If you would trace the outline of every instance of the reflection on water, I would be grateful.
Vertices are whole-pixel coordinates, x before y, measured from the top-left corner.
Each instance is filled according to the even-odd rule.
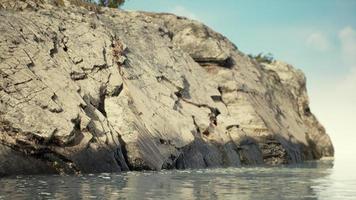
[[[296,166],[268,168],[264,167],[254,168],[237,168],[217,169],[174,171],[148,172],[131,172],[116,174],[98,174],[92,175],[70,176],[47,175],[41,176],[25,176],[9,177],[0,179],[0,199],[114,199],[226,199],[329,199],[341,199],[354,198],[356,195],[356,183],[354,179],[337,180],[333,175],[334,171],[332,161],[321,161],[319,162],[312,162]]]

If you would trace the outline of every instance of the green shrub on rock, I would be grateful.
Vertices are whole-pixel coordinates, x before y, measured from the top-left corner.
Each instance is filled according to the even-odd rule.
[[[259,63],[268,63],[268,64],[272,63],[275,59],[274,59],[272,54],[270,53],[266,54],[260,53],[258,55],[254,55],[250,54],[248,56],[252,59],[256,60]]]
[[[125,0],[99,0],[99,5],[102,6],[107,6],[111,8],[118,8],[120,6],[124,4]],[[91,1],[93,0],[89,0],[87,1]]]

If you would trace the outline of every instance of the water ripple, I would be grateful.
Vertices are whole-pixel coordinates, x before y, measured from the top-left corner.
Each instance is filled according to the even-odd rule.
[[[32,176],[23,176],[9,177],[0,179],[0,199],[122,199],[235,199],[353,199],[356,195],[356,183],[355,179],[344,176],[337,176],[339,171],[334,169],[331,161],[324,161],[322,162],[308,162],[301,165],[286,166],[280,167],[262,167],[224,168],[193,170],[174,170],[170,171],[164,170],[157,172],[146,171],[142,172],[136,172],[91,174],[75,176],[62,176],[54,175]]]

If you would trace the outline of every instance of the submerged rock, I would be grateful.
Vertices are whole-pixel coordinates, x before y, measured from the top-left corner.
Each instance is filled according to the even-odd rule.
[[[0,174],[115,172],[125,170],[149,170],[239,166],[243,165],[296,163],[325,156],[333,156],[334,151],[330,138],[310,110],[306,88],[306,80],[302,72],[285,63],[277,61],[268,64],[258,63],[241,52],[228,39],[196,21],[169,14],[124,11],[104,8],[99,12],[94,12],[80,6],[74,6],[64,0],[63,7],[43,1],[23,0],[0,3],[0,125]]]

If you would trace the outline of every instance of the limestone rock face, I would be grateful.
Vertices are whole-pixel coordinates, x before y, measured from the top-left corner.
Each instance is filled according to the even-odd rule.
[[[221,167],[263,164],[280,164],[295,163],[324,156],[333,156],[333,148],[330,139],[310,110],[306,90],[306,80],[302,72],[285,63],[260,64],[243,54],[227,39],[199,22],[169,14],[130,12],[103,8],[99,13],[65,2],[64,7],[55,6],[47,1],[28,1],[0,2],[0,85],[0,174],[115,172],[125,170]]]

